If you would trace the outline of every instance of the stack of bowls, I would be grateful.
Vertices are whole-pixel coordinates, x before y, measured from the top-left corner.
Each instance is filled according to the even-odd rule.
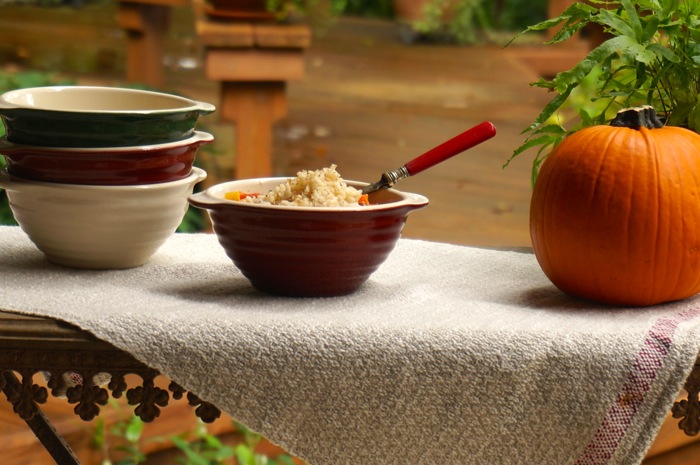
[[[0,95],[0,115],[7,133],[0,141],[0,151],[7,163],[6,171],[0,172],[0,187],[5,189],[14,216],[18,224],[40,250],[55,264],[86,269],[116,269],[143,265],[175,231],[182,221],[195,185],[206,177],[206,173],[193,165],[198,149],[214,140],[210,134],[194,130],[199,117],[215,111],[212,105],[169,94],[141,90],[88,86],[51,86],[16,90]]]

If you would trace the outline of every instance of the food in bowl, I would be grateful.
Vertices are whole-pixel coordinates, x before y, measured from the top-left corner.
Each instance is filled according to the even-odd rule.
[[[288,180],[278,177],[231,181],[215,185],[189,197],[190,204],[207,210],[219,242],[234,264],[256,289],[269,294],[299,297],[326,297],[346,295],[359,289],[387,258],[397,243],[409,213],[428,205],[428,199],[423,196],[391,189],[380,190],[369,195],[369,205],[332,206],[326,207],[269,204],[227,200],[225,195],[232,192],[255,193],[268,192]],[[348,186],[359,189],[368,184],[354,181],[346,181]]]
[[[96,185],[120,185],[149,184],[179,180],[189,176],[200,147],[213,142],[213,136],[207,132],[196,131],[192,136],[180,141],[159,144],[123,147],[87,148],[45,147],[11,143],[6,138],[0,139],[0,152],[6,159],[8,172],[12,175],[22,178],[45,182]]]
[[[360,190],[348,185],[342,178],[337,170],[337,165],[333,164],[329,167],[313,171],[306,170],[298,172],[296,177],[287,179],[266,193],[247,193],[236,191],[226,193],[225,198],[229,200],[242,201],[257,204],[293,206],[330,207],[358,205],[368,205],[368,196],[363,194]]]
[[[13,90],[0,95],[0,116],[6,128],[6,137],[11,143],[55,147],[117,147],[166,143],[181,140],[191,136],[200,117],[212,113],[215,109],[214,105],[166,93],[134,89],[99,86],[48,86]]]
[[[136,267],[144,264],[175,231],[182,221],[188,207],[188,196],[192,194],[194,185],[206,178],[206,173],[198,168],[193,168],[190,176],[184,179],[164,183],[121,186],[97,186],[38,182],[9,175],[4,171],[0,171],[0,187],[5,189],[11,210],[18,224],[47,259],[54,264],[81,269],[120,269]]]

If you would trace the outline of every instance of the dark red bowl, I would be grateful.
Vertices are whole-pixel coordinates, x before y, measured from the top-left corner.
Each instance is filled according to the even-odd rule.
[[[31,146],[11,143],[5,139],[0,140],[0,154],[4,155],[7,162],[7,169],[10,174],[21,178],[45,182],[91,185],[125,185],[152,184],[180,180],[189,176],[197,153],[200,147],[213,141],[213,135],[204,132],[196,131],[193,136],[180,141],[161,144],[127,147],[95,148],[72,148]]]
[[[190,196],[189,202],[196,207],[207,209],[219,241],[228,256],[255,288],[270,294],[299,297],[325,297],[345,295],[356,291],[387,258],[396,245],[409,213],[427,205],[428,199],[420,195],[401,192],[393,189],[380,191],[370,195],[370,205],[353,207],[315,207],[269,206],[225,200],[224,194],[231,191],[250,192],[265,192],[284,182],[286,178],[265,178],[259,179],[233,181],[216,185],[202,192]],[[359,187],[367,184],[347,181],[350,186]]]

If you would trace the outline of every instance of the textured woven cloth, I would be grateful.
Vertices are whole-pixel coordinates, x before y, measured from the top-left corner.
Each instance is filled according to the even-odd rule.
[[[226,256],[213,235],[174,235],[144,267],[119,271],[81,271],[50,265],[18,227],[0,227],[0,305],[4,310],[53,317],[76,325],[128,352],[313,465],[373,464],[516,464],[559,465],[636,464],[641,461],[691,369],[700,348],[700,301],[696,299],[645,309],[614,309],[591,305],[564,296],[545,279],[533,255],[402,239],[388,260],[356,294],[339,298],[299,299],[272,297],[255,291]]]

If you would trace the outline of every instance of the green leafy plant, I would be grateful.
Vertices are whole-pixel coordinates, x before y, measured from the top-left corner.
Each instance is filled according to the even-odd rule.
[[[306,13],[321,9],[325,10],[337,15],[342,14],[346,7],[348,2],[347,0],[266,0],[268,10],[273,11],[294,11],[302,13]]]
[[[120,420],[113,424],[111,428],[107,428],[102,417],[96,419],[92,437],[92,446],[100,451],[102,458],[101,465],[137,465],[146,461],[147,457],[141,450],[144,424],[140,418],[132,414],[125,414],[121,409],[119,403],[110,398],[109,406],[120,412]],[[114,463],[110,458],[114,452],[121,452],[124,457]]]
[[[543,78],[531,84],[556,94],[524,132],[527,136],[523,144],[516,149],[505,165],[524,151],[534,148],[538,149],[533,163],[532,178],[534,182],[539,167],[551,150],[567,135],[584,127],[608,123],[619,109],[646,104],[653,106],[667,124],[687,127],[693,130],[700,129],[700,1],[654,0],[608,2],[597,0],[573,3],[559,16],[531,26],[521,33],[542,31],[552,28],[561,27],[547,44],[556,44],[570,39],[589,24],[599,24],[610,37],[591,51],[572,69],[559,73],[552,79]]]
[[[490,14],[495,28],[504,31],[517,31],[544,20],[547,16],[548,0],[503,0],[500,2],[491,2]]]
[[[182,465],[217,465],[234,456],[234,449],[230,446],[223,444],[219,438],[209,433],[206,427],[202,422],[198,422],[192,434],[195,438],[189,439],[190,433],[176,436],[171,436],[170,439],[175,446],[183,452],[183,456],[176,459],[176,462]]]
[[[347,5],[342,13],[366,17],[389,18],[393,18],[393,5],[391,0],[347,0]]]
[[[412,24],[413,29],[420,34],[437,34],[452,38],[458,43],[474,43],[478,41],[477,30],[482,29],[489,29],[490,23],[486,12],[482,5],[482,0],[430,0],[426,5],[424,11],[424,17]]]
[[[282,21],[297,17],[303,17],[305,22],[309,24],[315,33],[324,33],[345,10],[347,6],[347,0],[266,0],[267,9],[275,13],[278,19]]]
[[[108,429],[102,417],[96,419],[91,440],[93,447],[101,452],[102,458],[101,465],[137,465],[147,462],[148,458],[143,451],[144,445],[150,442],[159,442],[173,445],[181,454],[174,459],[180,465],[295,465],[300,462],[285,452],[272,457],[257,451],[257,446],[265,439],[260,435],[252,431],[239,422],[232,420],[237,439],[229,439],[225,442],[220,438],[210,433],[206,424],[201,421],[197,422],[192,430],[166,437],[160,436],[144,439],[144,422],[131,412],[120,416],[120,419]],[[122,413],[119,403],[111,399],[109,403],[110,407]],[[119,452],[121,458],[114,462],[112,458]]]
[[[243,435],[243,442],[239,443],[235,448],[235,456],[239,465],[294,465],[295,463],[293,458],[287,454],[280,454],[274,457],[269,457],[255,451],[256,446],[262,441],[263,437],[247,428],[245,425],[234,421],[235,429]]]

